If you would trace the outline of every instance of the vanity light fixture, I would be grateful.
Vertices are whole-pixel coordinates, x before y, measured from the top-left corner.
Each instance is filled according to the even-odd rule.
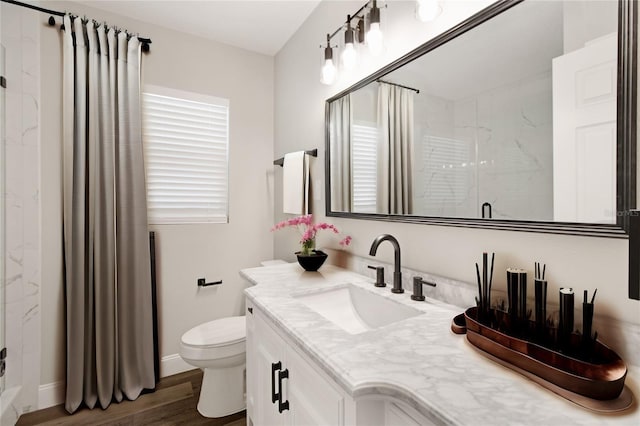
[[[360,17],[358,21],[358,23],[356,27],[356,35],[358,43],[362,43],[361,44],[365,42],[365,21],[364,17]]]
[[[351,26],[351,17],[352,16],[348,15],[347,20],[347,27],[344,34],[345,45],[341,55],[342,65],[345,70],[349,71],[354,69],[357,63],[357,53],[355,47],[355,32]]]
[[[377,56],[382,52],[383,48],[383,35],[380,26],[380,10],[377,6],[376,0],[372,0],[372,6],[369,15],[369,31],[367,32],[366,39],[367,44],[372,55]]]
[[[442,10],[440,6],[440,2],[437,0],[416,0],[416,16],[420,21],[425,22],[430,22],[436,19]]]
[[[321,83],[328,85],[332,85],[335,80],[337,74],[337,70],[335,65],[333,61],[333,49],[330,44],[330,40],[331,36],[327,33],[327,45],[324,50],[324,64],[321,71]]]
[[[328,85],[332,84],[339,73],[333,58],[333,48],[330,43],[334,36],[344,30],[344,39],[345,43],[340,56],[341,67],[348,72],[356,67],[359,55],[356,44],[367,44],[372,54],[376,55],[382,52],[383,48],[383,43],[382,32],[380,28],[380,7],[378,7],[377,0],[368,0],[365,4],[358,9],[355,13],[347,16],[347,20],[335,31],[327,35],[327,43],[320,46],[324,51],[324,56],[321,75],[321,82]],[[354,28],[351,21],[357,22]],[[367,32],[365,28],[368,21]],[[367,9],[369,9],[369,13],[367,16]]]

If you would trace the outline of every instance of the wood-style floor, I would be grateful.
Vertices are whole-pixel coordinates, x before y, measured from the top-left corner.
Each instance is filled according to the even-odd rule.
[[[135,401],[124,401],[120,403],[113,403],[105,410],[98,408],[91,410],[84,408],[80,409],[72,415],[68,414],[62,405],[47,408],[22,415],[17,424],[18,426],[39,425],[114,425],[122,426],[153,425],[201,425],[224,426],[246,426],[246,415],[245,411],[222,418],[214,419],[205,418],[199,414],[196,408],[202,380],[202,371],[197,369],[160,379],[155,392],[142,395]]]

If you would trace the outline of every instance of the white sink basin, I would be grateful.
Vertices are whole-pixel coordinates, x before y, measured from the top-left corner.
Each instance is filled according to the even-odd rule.
[[[349,284],[344,286],[296,296],[295,298],[308,307],[351,334],[358,334],[419,315],[423,312],[368,291]]]

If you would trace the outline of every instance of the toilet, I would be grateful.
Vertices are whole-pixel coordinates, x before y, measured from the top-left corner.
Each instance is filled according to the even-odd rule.
[[[246,319],[243,315],[214,320],[194,327],[182,335],[180,346],[180,356],[189,364],[202,369],[204,374],[197,408],[200,414],[206,417],[223,417],[244,410],[246,406],[245,387],[246,351]]]

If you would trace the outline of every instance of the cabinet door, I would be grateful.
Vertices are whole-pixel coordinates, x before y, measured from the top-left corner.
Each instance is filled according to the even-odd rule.
[[[258,310],[254,310],[254,325],[253,348],[254,352],[252,366],[254,370],[249,373],[252,377],[251,381],[253,388],[253,415],[252,420],[254,424],[262,426],[283,425],[286,412],[282,413],[278,412],[278,402],[273,403],[273,394],[282,391],[278,387],[277,372],[272,367],[280,361],[281,369],[285,369],[284,348],[284,341],[269,327]]]
[[[271,326],[271,322],[258,309],[253,309],[252,318],[247,320],[247,382],[248,388],[247,405],[248,415],[255,426],[281,425],[304,426],[322,425],[341,426],[345,424],[345,410],[346,398],[334,382],[309,360],[299,352]],[[273,393],[282,393],[281,401],[288,403],[288,409],[279,412],[279,401],[273,402]],[[287,378],[278,379],[283,372],[288,374]],[[351,404],[348,408],[355,413],[355,405]],[[278,368],[274,372],[274,364],[278,364]]]
[[[344,425],[344,398],[342,394],[329,379],[324,377],[324,373],[308,361],[292,347],[287,347],[287,367],[289,371],[289,378],[285,387],[285,396],[288,400],[291,408],[287,424],[293,426],[306,425],[304,426],[327,425],[339,426]]]

